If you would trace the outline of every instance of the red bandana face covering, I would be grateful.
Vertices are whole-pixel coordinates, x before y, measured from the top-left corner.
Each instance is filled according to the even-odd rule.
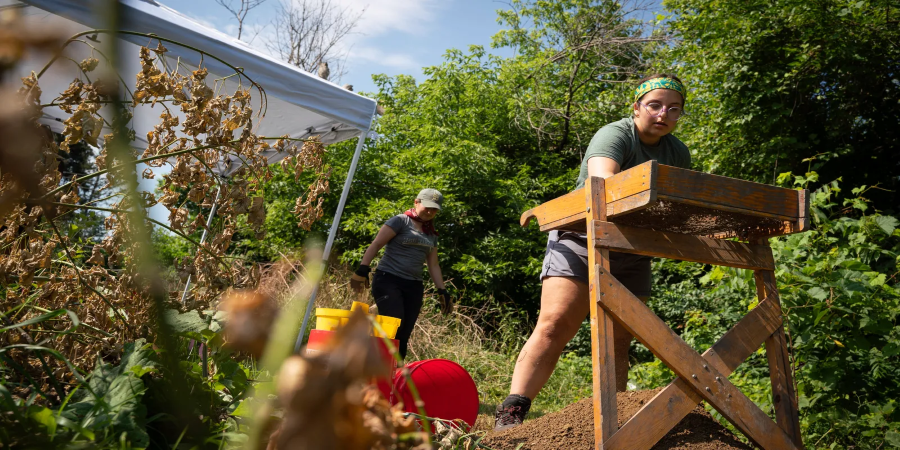
[[[432,235],[437,236],[438,234],[434,226],[433,220],[425,221],[419,218],[414,208],[410,208],[412,209],[407,210],[404,214],[409,217],[413,220],[417,222],[422,224],[422,228],[424,233],[428,235]]]

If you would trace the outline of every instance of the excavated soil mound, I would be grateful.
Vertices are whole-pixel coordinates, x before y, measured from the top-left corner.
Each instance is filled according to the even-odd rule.
[[[594,444],[593,423],[593,406],[591,398],[586,398],[557,412],[528,421],[517,427],[499,432],[491,432],[480,442],[495,450],[558,450],[562,449],[583,450],[593,449]],[[702,407],[698,406],[658,443],[652,448],[657,449],[689,449],[693,450],[732,449],[753,449],[740,441],[735,436],[711,417]],[[617,398],[619,427],[623,424],[660,390],[630,391],[618,394]]]

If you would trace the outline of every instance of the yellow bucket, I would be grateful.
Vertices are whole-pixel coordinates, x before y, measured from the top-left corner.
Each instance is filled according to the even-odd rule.
[[[338,309],[324,308],[316,308],[316,329],[324,331],[334,331],[341,326],[347,323],[351,314],[351,311]]]
[[[335,309],[327,308],[316,308],[316,330],[327,331],[334,331],[347,323],[353,311],[357,309],[362,309],[366,314],[368,311],[368,305],[358,302],[354,302],[350,310]],[[377,315],[375,319],[384,331],[384,337],[390,339],[394,339],[402,319],[386,316]],[[379,337],[383,337],[377,330],[373,330],[373,335]]]
[[[376,328],[373,332],[374,336],[378,337],[385,337],[389,339],[394,339],[401,322],[401,319],[387,316],[376,315],[376,321],[384,331],[384,336]]]

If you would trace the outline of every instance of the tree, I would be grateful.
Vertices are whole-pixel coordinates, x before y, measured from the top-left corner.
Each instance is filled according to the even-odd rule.
[[[308,72],[315,73],[321,63],[327,63],[330,67],[330,80],[339,80],[346,72],[344,65],[349,50],[345,43],[345,38],[352,33],[365,10],[356,12],[350,7],[340,7],[331,0],[284,0],[280,3],[274,24],[274,37],[266,44],[268,48],[290,64],[294,65]]]
[[[91,174],[99,151],[82,141],[68,146],[68,151],[58,151],[60,178],[60,185],[64,185],[79,177]],[[86,241],[101,242],[106,232],[103,222],[108,215],[99,211],[86,210],[77,213],[73,211],[60,216],[61,225],[70,239],[80,238]],[[78,184],[78,191],[79,203],[97,206],[107,206],[116,200],[112,194],[116,191],[110,187],[106,176],[100,176]],[[66,138],[60,134],[54,134],[55,141],[59,144]]]
[[[215,0],[217,3],[225,8],[234,16],[238,23],[237,39],[241,39],[241,37],[245,19],[248,13],[252,10],[266,2],[268,0],[239,0],[240,2],[238,6],[233,5],[231,0]]]
[[[900,151],[900,38],[900,5],[896,1],[800,0],[751,1],[741,0],[670,0],[665,4],[673,13],[670,23],[679,40],[678,45],[659,49],[660,64],[667,67],[676,66],[691,90],[686,105],[689,114],[681,125],[681,134],[706,171],[772,184],[779,173],[817,171],[825,183],[842,176],[850,186],[877,185],[885,189],[869,192],[877,208],[895,209],[900,202],[900,161],[895,157]],[[816,158],[811,167],[808,158]]]
[[[647,25],[636,19],[629,19],[645,8],[641,1],[573,0],[554,2],[514,0],[510,10],[498,11],[500,22],[510,27],[494,36],[492,46],[497,47],[513,47],[517,55],[504,64],[504,77],[517,86],[512,91],[516,109],[515,123],[520,127],[534,132],[542,143],[555,151],[570,151],[580,156],[590,138],[601,125],[623,117],[632,79],[639,78],[648,69],[648,63],[643,57],[644,50],[650,42],[666,42],[667,36],[657,31],[647,29]]]
[[[380,226],[390,217],[408,208],[419,190],[430,186],[445,194],[445,206],[438,219],[440,265],[467,305],[499,305],[516,314],[535,314],[539,305],[540,268],[547,236],[533,227],[521,228],[518,222],[521,212],[573,189],[582,151],[597,128],[626,114],[630,98],[622,82],[635,75],[620,68],[644,67],[639,58],[626,55],[661,37],[640,37],[640,24],[624,20],[628,11],[611,2],[575,1],[562,4],[546,2],[516,2],[517,11],[504,13],[513,28],[495,36],[495,45],[515,47],[517,55],[506,59],[489,55],[484,48],[473,46],[468,51],[448,50],[441,65],[425,68],[427,79],[418,85],[411,76],[375,76],[378,101],[388,112],[377,120],[374,130],[383,137],[368,145],[361,158],[335,247],[344,263],[356,264]],[[241,242],[258,255],[273,255],[278,248],[299,247],[303,237],[276,213],[267,217],[268,240],[277,244]],[[337,180],[345,176],[354,147],[347,143],[329,146],[328,161]],[[289,188],[277,175],[266,186],[267,199],[288,198]],[[548,108],[548,125],[540,130],[529,128],[528,114],[538,117]],[[333,212],[340,192],[331,192],[324,208]],[[599,29],[589,40],[579,38],[590,23]],[[609,100],[602,110],[594,106],[600,94]],[[280,203],[274,199],[269,210],[278,210]],[[319,223],[317,231],[324,232],[329,224]]]

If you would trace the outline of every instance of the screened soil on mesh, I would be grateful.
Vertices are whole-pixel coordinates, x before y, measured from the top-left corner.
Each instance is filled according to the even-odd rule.
[[[528,421],[517,427],[499,432],[489,432],[481,443],[494,450],[513,450],[523,443],[521,450],[558,450],[563,449],[584,450],[593,449],[594,442],[593,427],[593,406],[591,398],[586,398],[557,412]],[[717,422],[699,405],[652,448],[655,449],[688,449],[697,450],[730,449],[752,449],[753,447],[743,443],[724,427]],[[623,424],[660,390],[630,391],[618,394],[617,398],[619,427]]]
[[[721,232],[728,237],[752,235],[765,235],[780,232],[784,227],[784,222],[779,219],[757,216],[664,200],[659,200],[648,207],[640,210],[612,217],[610,221],[616,224],[693,235],[713,235]]]

